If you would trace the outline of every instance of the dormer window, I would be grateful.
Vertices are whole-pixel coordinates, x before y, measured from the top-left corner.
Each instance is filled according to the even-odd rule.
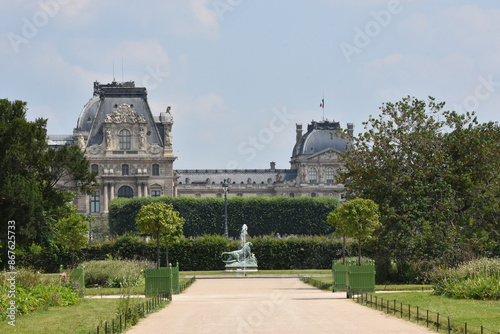
[[[129,130],[125,129],[124,129],[119,132],[119,141],[120,149],[123,150],[130,150],[131,148],[131,134]]]

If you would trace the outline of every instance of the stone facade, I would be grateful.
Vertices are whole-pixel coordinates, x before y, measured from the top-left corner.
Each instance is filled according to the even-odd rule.
[[[77,200],[79,211],[97,215],[107,212],[109,202],[114,198],[123,197],[176,196],[173,163],[172,136],[171,132],[173,120],[169,107],[157,117],[153,117],[148,104],[146,89],[137,87],[133,82],[119,83],[115,82],[105,85],[95,82],[93,96],[83,109],[73,132],[72,143],[78,145],[85,150],[91,166],[91,170],[98,172],[98,181],[101,187],[91,196],[80,196]],[[54,138],[49,137],[52,145],[57,146],[58,142],[54,139],[64,140],[64,138]]]
[[[289,169],[276,169],[273,161],[268,169],[206,170],[174,170],[173,166],[172,133],[173,118],[169,107],[154,118],[147,102],[147,93],[145,88],[135,86],[133,82],[102,84],[94,82],[94,95],[84,107],[72,135],[64,136],[49,136],[49,144],[53,147],[69,144],[78,145],[85,150],[93,171],[97,171],[100,188],[91,196],[79,196],[75,201],[78,205],[79,211],[93,215],[100,215],[107,212],[109,202],[116,197],[193,196],[200,197],[224,197],[222,185],[225,180],[229,186],[228,196],[260,196],[313,197],[330,196],[340,198],[344,190],[343,185],[335,183],[335,175],[342,167],[338,160],[339,154],[346,149],[347,142],[335,136],[335,131],[340,130],[340,123],[331,121],[311,122],[304,135],[301,124],[296,124],[296,141],[292,151]],[[353,132],[353,125],[348,123],[348,131]]]

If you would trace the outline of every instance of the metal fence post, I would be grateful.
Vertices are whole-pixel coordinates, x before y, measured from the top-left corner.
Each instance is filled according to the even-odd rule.
[[[417,325],[419,321],[419,308],[417,305]]]
[[[437,331],[439,331],[439,311],[437,314],[437,326],[436,324],[437,328]]]

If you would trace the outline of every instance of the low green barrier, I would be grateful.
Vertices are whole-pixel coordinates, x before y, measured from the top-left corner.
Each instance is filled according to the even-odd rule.
[[[349,298],[355,294],[367,293],[371,293],[375,292],[375,264],[365,265],[360,266],[356,265],[348,265],[347,268],[346,282],[347,298]]]
[[[347,291],[347,298],[349,298],[353,295],[362,293],[375,292],[375,273],[376,273],[374,260],[369,260],[368,264],[359,266],[356,261],[348,261],[346,265],[340,264],[336,264],[334,259],[332,262],[333,286],[333,292],[343,291]]]
[[[170,263],[168,267],[162,267],[159,269],[146,269],[145,274],[145,295],[150,296],[156,294],[161,294],[165,293],[169,296],[169,300],[172,300],[172,293],[179,294],[179,264],[177,263],[176,267],[172,267]]]
[[[500,332],[488,329],[483,326],[476,326],[463,322],[455,321],[448,316],[421,308],[415,305],[404,304],[394,299],[384,299],[383,297],[365,293],[356,296],[352,295],[351,298],[358,303],[381,311],[387,314],[414,322],[420,325],[435,329],[437,332],[475,334],[496,333],[500,333]]]
[[[346,280],[347,272],[346,265],[340,264],[335,264],[336,260],[332,261],[333,283],[333,292],[337,292],[341,290],[344,291],[346,290]]]

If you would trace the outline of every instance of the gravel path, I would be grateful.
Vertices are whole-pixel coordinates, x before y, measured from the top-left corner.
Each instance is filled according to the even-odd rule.
[[[324,333],[391,333],[404,334],[433,333],[425,328],[355,303],[345,298],[345,293],[334,293],[322,291],[305,284],[296,278],[267,279],[263,278],[253,278],[249,279],[208,279],[198,280],[183,294],[173,296],[173,302],[166,308],[149,316],[127,332],[127,334],[172,333],[230,333],[313,333],[317,334]]]

